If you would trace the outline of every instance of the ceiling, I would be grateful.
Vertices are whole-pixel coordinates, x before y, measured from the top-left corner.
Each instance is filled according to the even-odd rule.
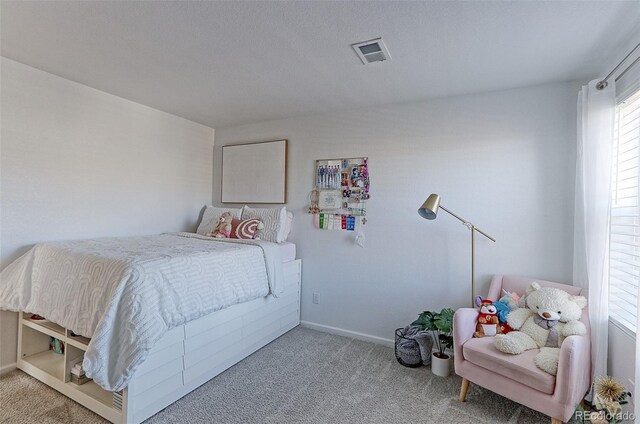
[[[640,1],[522,2],[81,2],[51,2],[1,1],[1,55],[86,85],[213,127],[220,127],[294,116],[494,90],[549,82],[594,78],[618,58],[640,19]],[[364,66],[349,44],[383,36],[393,61]]]

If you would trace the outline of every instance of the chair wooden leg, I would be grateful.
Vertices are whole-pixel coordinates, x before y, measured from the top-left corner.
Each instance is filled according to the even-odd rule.
[[[459,400],[462,402],[464,402],[466,398],[467,393],[469,386],[469,380],[465,379],[463,379],[460,391],[460,395]]]
[[[563,424],[563,422],[559,419],[557,419],[552,417],[551,420],[551,424]]]

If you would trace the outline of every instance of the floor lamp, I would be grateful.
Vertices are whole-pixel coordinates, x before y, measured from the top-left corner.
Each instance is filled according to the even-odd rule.
[[[471,307],[474,307],[475,285],[475,280],[474,276],[475,272],[475,233],[476,231],[495,243],[495,239],[483,231],[478,228],[472,223],[462,218],[439,204],[441,199],[439,195],[434,193],[430,195],[418,210],[419,215],[424,218],[429,220],[433,220],[437,217],[437,213],[440,208],[459,220],[470,230],[471,236]]]

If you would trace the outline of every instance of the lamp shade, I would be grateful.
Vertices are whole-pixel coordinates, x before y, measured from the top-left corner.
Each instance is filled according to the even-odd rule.
[[[418,210],[420,216],[426,219],[432,220],[436,218],[440,203],[440,196],[434,193],[429,196]]]

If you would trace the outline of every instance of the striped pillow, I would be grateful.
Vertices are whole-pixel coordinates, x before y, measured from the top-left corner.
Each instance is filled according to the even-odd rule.
[[[232,221],[231,238],[240,239],[251,239],[255,238],[256,232],[263,226],[261,221],[257,219],[248,219],[244,220],[234,219]]]

